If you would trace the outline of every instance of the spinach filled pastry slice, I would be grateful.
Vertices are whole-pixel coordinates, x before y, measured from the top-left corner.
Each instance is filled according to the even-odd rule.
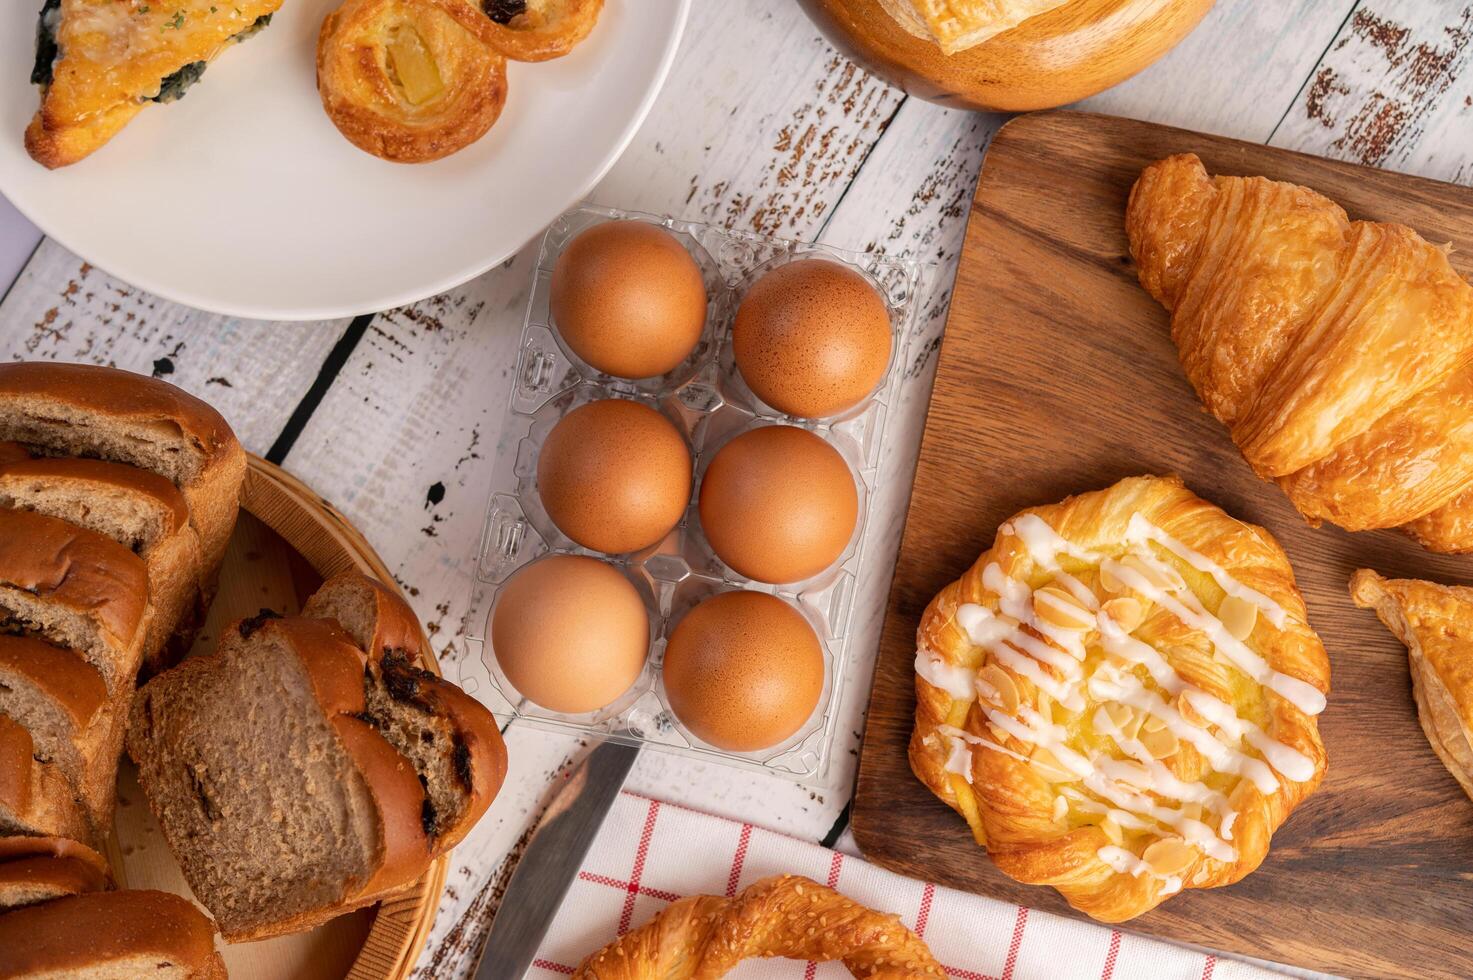
[[[1101,921],[1117,922],[1142,914],[1183,889],[1230,885],[1256,869],[1268,854],[1272,834],[1322,780],[1327,760],[1315,723],[1329,688],[1328,655],[1310,626],[1287,557],[1265,530],[1236,520],[1190,491],[1177,478],[1139,477],[1015,515],[998,529],[995,542],[961,578],[941,591],[926,609],[917,634],[916,720],[910,747],[911,768],[932,791],[961,815],[999,869],[1020,882],[1053,886],[1072,906]]]
[[[176,101],[203,73],[209,61],[264,28],[283,0],[45,0],[37,29],[37,56],[31,80],[42,87],[41,106],[25,133],[25,146],[34,160],[52,169],[77,162],[107,142],[148,104]]]

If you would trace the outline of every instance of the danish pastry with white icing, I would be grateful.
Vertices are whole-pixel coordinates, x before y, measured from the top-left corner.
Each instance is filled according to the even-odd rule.
[[[1190,492],[1177,478],[1139,477],[1011,517],[973,567],[931,601],[918,629],[916,722],[910,747],[911,768],[936,795],[963,816],[1000,870],[1021,882],[1054,886],[1073,906],[1097,919],[1115,923],[1143,913],[1184,888],[1211,888],[1238,881],[1264,861],[1273,832],[1320,783],[1327,764],[1316,722],[1329,688],[1329,664],[1323,645],[1311,629],[1286,556],[1266,530],[1238,521]]]

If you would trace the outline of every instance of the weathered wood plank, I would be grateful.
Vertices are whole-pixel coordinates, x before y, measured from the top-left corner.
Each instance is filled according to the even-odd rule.
[[[1278,0],[1272,3],[1221,0],[1187,39],[1160,61],[1124,83],[1077,105],[1081,109],[1139,119],[1257,142],[1267,141],[1357,0]]]
[[[1473,4],[1466,2],[1419,2],[1415,0],[1366,0],[1360,3],[1334,39],[1272,142],[1308,152],[1459,183],[1473,184]]]
[[[209,400],[227,417],[248,449],[259,454],[267,451],[316,377],[323,359],[342,333],[347,321],[287,324],[226,318],[170,303],[113,278],[48,238],[38,249],[0,306],[0,359],[55,359],[105,364],[161,377]]]

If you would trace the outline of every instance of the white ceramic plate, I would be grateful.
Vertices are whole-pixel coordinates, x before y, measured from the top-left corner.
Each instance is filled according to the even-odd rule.
[[[79,256],[134,285],[177,302],[225,314],[264,319],[322,319],[381,310],[445,291],[508,258],[596,184],[631,140],[666,77],[686,19],[689,0],[608,0],[592,36],[563,58],[539,64],[509,63],[509,94],[502,117],[486,137],[450,158],[421,166],[388,163],[358,150],[341,136],[322,111],[314,80],[315,43],[321,20],[340,0],[287,0],[268,29],[212,63],[202,80],[177,103],[149,107],[102,149],[69,168],[48,172],[26,155],[21,136],[37,105],[37,89],[29,84],[39,0],[5,0],[0,18],[0,190],[34,223]]]

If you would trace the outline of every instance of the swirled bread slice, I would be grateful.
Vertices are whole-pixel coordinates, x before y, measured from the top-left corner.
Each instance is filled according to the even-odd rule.
[[[42,455],[87,457],[128,464],[164,477],[178,487],[189,506],[189,518],[198,535],[205,576],[211,582],[234,529],[247,456],[224,418],[210,405],[165,382],[107,367],[49,362],[0,363],[0,440],[19,442]]]
[[[10,443],[12,462],[0,451],[0,507],[31,511],[60,519],[111,538],[142,557],[147,569],[149,604],[153,611],[143,649],[145,669],[151,674],[174,662],[187,645],[200,618],[200,593],[204,583],[198,535],[189,522],[189,511],[184,496],[168,479],[133,466],[90,459],[33,457],[19,444]]]
[[[54,767],[35,758],[34,744],[28,731],[17,722],[0,714],[0,834],[63,837],[96,845],[97,839],[82,807],[69,784]]]
[[[0,912],[68,896],[107,889],[111,881],[111,872],[105,860],[98,852],[84,844],[63,838],[49,837],[12,836],[0,838]]]
[[[84,803],[93,826],[103,833],[110,827],[116,800],[116,773],[124,727],[99,672],[74,652],[31,637],[0,635],[0,712],[24,727],[31,737],[36,758],[57,768]]]
[[[110,693],[132,688],[138,668],[147,624],[147,571],[141,558],[116,542],[56,518],[25,511],[0,509],[0,633],[29,633],[78,652],[101,673]]]
[[[151,980],[226,980],[225,966],[214,948],[215,928],[208,918],[183,897],[160,891],[128,890],[85,893],[19,909],[0,915],[0,980],[134,980],[145,977]]]
[[[225,50],[264,28],[282,0],[234,0],[230,4],[201,0],[46,0],[41,9],[32,82],[41,87],[41,106],[25,132],[25,146],[33,159],[51,169],[77,162],[108,141],[148,104],[176,101],[203,73],[208,63]]]
[[[432,855],[422,822],[426,797],[412,765],[378,733],[366,714],[363,656],[338,627],[323,620],[263,616],[243,621],[226,634],[216,655],[190,659],[144,685],[134,705],[127,743],[148,801],[194,892],[232,943],[300,931],[401,890],[426,870]]]
[[[339,624],[367,656],[366,695],[368,716],[378,731],[413,764],[427,795],[423,824],[437,854],[459,843],[485,812],[501,786],[507,770],[507,751],[494,717],[485,707],[450,682],[423,669],[425,644],[423,631],[413,610],[395,591],[357,572],[344,572],[328,580],[305,605],[303,615],[330,619]]]

